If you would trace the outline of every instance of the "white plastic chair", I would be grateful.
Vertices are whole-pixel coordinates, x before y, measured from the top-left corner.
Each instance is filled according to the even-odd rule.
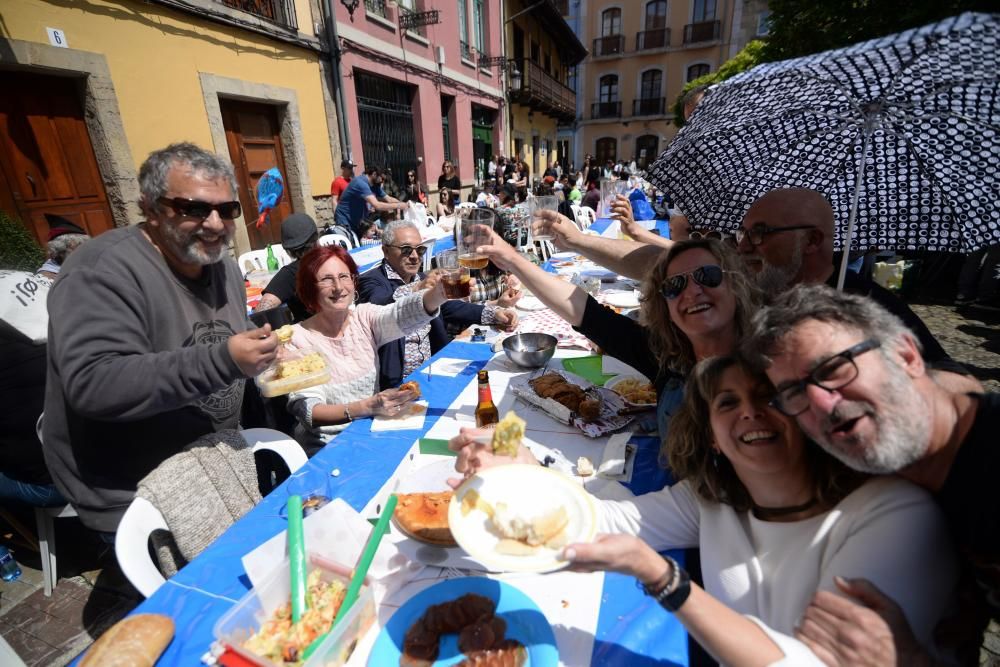
[[[586,230],[594,223],[594,211],[587,206],[570,205],[574,213],[576,223],[581,230]]]
[[[345,236],[341,234],[325,234],[319,237],[318,244],[323,246],[330,245],[339,245],[343,248],[349,250],[353,248],[351,241]]]
[[[241,254],[238,259],[238,264],[241,271],[246,271],[246,261],[250,261],[255,270],[267,270],[267,248],[258,250],[254,250]],[[272,244],[271,246],[280,268],[294,261],[284,250],[280,244]]]
[[[478,208],[477,204],[470,202],[464,202],[456,205],[456,212],[465,209],[474,209]]]
[[[58,581],[57,558],[54,520],[58,518],[69,518],[78,516],[74,507],[69,504],[52,507],[35,507],[34,510],[40,555],[42,566],[44,595],[49,598]],[[42,441],[42,428],[44,413],[39,416],[36,425],[36,434],[40,444]]]
[[[151,534],[157,530],[169,530],[160,511],[144,498],[136,497],[128,507],[117,529],[115,539],[115,552],[122,571],[135,588],[145,597],[149,597],[166,581],[150,555],[148,544]],[[240,431],[244,438],[252,447],[252,451],[269,450],[278,454],[293,473],[306,463],[307,456],[298,443],[285,434],[271,429],[257,428]]]

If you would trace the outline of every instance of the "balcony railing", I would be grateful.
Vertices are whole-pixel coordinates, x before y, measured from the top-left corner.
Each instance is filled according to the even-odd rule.
[[[608,35],[610,36],[600,37],[593,40],[593,55],[596,57],[620,54],[623,54],[625,50],[625,39],[624,35]]]
[[[622,105],[620,101],[615,101],[611,102],[598,102],[592,103],[592,111],[591,116],[593,119],[612,118],[620,118]]]
[[[240,10],[267,20],[281,26],[292,29],[297,29],[297,22],[294,7],[293,0],[219,0],[223,5]]]
[[[366,13],[376,15],[383,18],[387,18],[386,5],[386,0],[364,0],[365,9]]]
[[[575,116],[576,96],[575,92],[548,74],[542,67],[527,58],[516,61],[517,68],[521,73],[521,87],[510,91],[512,99],[519,104],[525,104],[531,108],[553,116],[560,120],[571,121]]]
[[[639,51],[664,48],[670,46],[670,28],[660,28],[638,32],[636,38],[636,50]]]
[[[633,100],[633,116],[660,115],[664,114],[665,104],[665,98],[642,98]]]
[[[476,61],[474,50],[470,44],[466,41],[460,40],[460,54],[461,58],[465,60],[474,62]]]
[[[713,41],[720,39],[720,21],[705,21],[685,25],[684,32],[684,44],[688,44]]]

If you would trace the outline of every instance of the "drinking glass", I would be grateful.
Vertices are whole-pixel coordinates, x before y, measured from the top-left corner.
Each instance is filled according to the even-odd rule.
[[[458,263],[468,269],[480,269],[485,268],[489,261],[487,256],[478,252],[480,246],[493,244],[488,231],[494,228],[497,216],[493,210],[484,208],[461,209],[458,224],[457,243]]]
[[[449,250],[439,254],[436,258],[437,264],[442,273],[442,280],[445,294],[448,299],[468,299],[471,291],[470,273],[468,268],[460,264],[457,250]]]
[[[289,496],[298,495],[302,498],[303,515],[307,516],[325,505],[330,501],[329,484],[329,475],[320,469],[311,467],[308,464],[289,476],[287,483],[287,491]],[[282,514],[286,511],[283,507]]]
[[[603,218],[611,218],[611,206],[616,196],[621,195],[628,196],[629,192],[629,186],[628,181],[622,180],[603,179],[600,183],[601,197],[598,217]]]
[[[541,211],[558,211],[558,198],[555,196],[536,196],[531,199],[530,204],[530,215],[532,222],[540,216]],[[551,241],[554,236],[550,233],[532,234],[533,241]]]

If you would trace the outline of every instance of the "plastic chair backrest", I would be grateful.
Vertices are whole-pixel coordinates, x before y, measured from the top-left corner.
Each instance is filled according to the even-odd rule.
[[[149,553],[148,546],[149,537],[156,530],[169,530],[160,511],[144,498],[136,497],[125,512],[116,532],[115,543],[116,556],[123,572],[132,584],[148,599],[165,581],[156,564]],[[244,438],[252,447],[252,451],[269,450],[279,455],[292,474],[307,462],[307,456],[298,443],[284,433],[272,429],[255,428],[240,431]]]
[[[267,270],[267,249],[254,250],[241,254],[238,259],[238,266],[242,272],[246,272],[246,261],[250,261],[253,270]],[[272,246],[275,257],[278,262],[280,268],[294,261],[284,250],[280,244],[273,244]]]
[[[576,220],[582,230],[588,229],[594,223],[594,211],[588,207],[583,206],[579,206],[576,212]]]
[[[475,209],[479,207],[473,202],[464,202],[456,205],[456,210],[469,209]]]
[[[149,597],[166,581],[149,554],[148,542],[152,533],[157,530],[169,530],[161,513],[147,500],[137,496],[128,507],[118,526],[115,538],[115,548],[116,556],[122,571],[135,588],[145,597]]]
[[[338,245],[345,249],[349,250],[353,248],[351,241],[346,236],[339,234],[325,234],[319,237],[318,244],[323,246],[330,245]]]

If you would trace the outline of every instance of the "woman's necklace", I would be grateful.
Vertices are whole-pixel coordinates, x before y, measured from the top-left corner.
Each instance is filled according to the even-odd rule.
[[[803,512],[812,508],[819,502],[818,498],[814,497],[804,503],[795,506],[777,507],[764,507],[753,503],[752,508],[754,513],[757,518],[764,520],[779,518]]]

